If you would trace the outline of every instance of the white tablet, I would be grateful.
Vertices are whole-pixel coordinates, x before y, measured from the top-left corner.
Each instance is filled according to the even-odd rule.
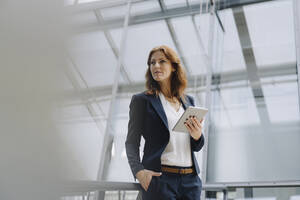
[[[185,132],[188,133],[188,131],[184,123],[189,117],[190,116],[195,116],[199,120],[205,116],[208,111],[208,109],[203,107],[195,107],[191,106],[187,108],[175,125],[172,130],[173,131],[181,132]]]

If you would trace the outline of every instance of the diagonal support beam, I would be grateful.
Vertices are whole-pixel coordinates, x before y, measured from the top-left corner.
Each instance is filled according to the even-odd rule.
[[[81,75],[82,74],[78,74],[79,76],[85,85],[86,87],[84,90],[80,85],[78,81],[75,77],[77,77],[75,75],[69,67],[65,67],[64,70],[64,72],[67,77],[70,81],[76,92],[81,98],[82,102],[85,102],[85,105],[88,111],[95,123],[100,133],[104,130],[104,126],[100,119],[97,113],[92,106],[90,102],[87,102],[86,103],[86,98],[92,98],[92,102],[94,102],[98,107],[101,112],[101,113],[104,117],[104,113],[103,111],[97,102],[95,98],[95,93],[94,95],[93,90],[88,87],[85,81]],[[77,73],[79,73],[77,67],[70,56],[69,55],[69,59],[73,67]],[[82,96],[83,93],[82,92],[83,90],[86,91],[85,96]],[[92,97],[89,96],[93,95],[92,96]]]
[[[118,48],[113,39],[111,35],[108,30],[104,29],[103,31],[106,38],[117,60],[119,57],[119,53]],[[121,73],[125,80],[126,80],[131,86],[132,82],[125,68],[123,63],[121,63]],[[95,10],[94,12],[98,22],[100,26],[103,24],[104,20],[100,12],[100,11]]]
[[[191,74],[190,68],[188,67],[187,62],[184,56],[183,57],[183,52],[181,47],[178,41],[179,41],[176,35],[176,32],[170,20],[171,19],[165,19],[166,23],[167,23],[168,29],[170,33],[172,40],[173,41],[178,52],[179,56],[181,59],[183,66],[184,66],[187,73],[187,76],[190,76]],[[167,9],[165,3],[164,4],[163,0],[158,0],[160,6],[163,13],[167,11]]]
[[[265,101],[260,79],[258,72],[258,69],[254,55],[252,44],[250,37],[249,32],[243,7],[233,8],[233,13],[237,28],[240,42],[242,49],[243,56],[246,64],[246,68],[248,76],[248,78],[256,105],[260,120],[263,125],[267,125],[270,124],[270,119]]]

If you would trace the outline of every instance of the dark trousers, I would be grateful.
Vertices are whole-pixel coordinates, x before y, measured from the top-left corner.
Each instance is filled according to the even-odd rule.
[[[202,182],[198,175],[193,173],[194,174],[183,174],[167,173],[163,172],[161,176],[157,177],[158,176],[153,176],[147,191],[143,190],[142,195],[143,200],[200,200],[201,191],[202,187]]]

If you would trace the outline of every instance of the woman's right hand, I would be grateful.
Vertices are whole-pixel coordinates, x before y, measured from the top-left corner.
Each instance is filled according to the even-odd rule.
[[[150,170],[144,169],[145,170],[140,170],[136,175],[136,176],[144,190],[147,191],[153,176],[161,176],[162,173],[160,172],[155,172]]]

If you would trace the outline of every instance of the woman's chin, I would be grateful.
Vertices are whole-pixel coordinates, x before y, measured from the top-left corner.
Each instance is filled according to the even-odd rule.
[[[154,80],[158,82],[161,82],[165,80],[165,78],[161,77],[154,77]]]
[[[162,79],[159,77],[154,77],[153,79],[158,82],[160,82]]]

